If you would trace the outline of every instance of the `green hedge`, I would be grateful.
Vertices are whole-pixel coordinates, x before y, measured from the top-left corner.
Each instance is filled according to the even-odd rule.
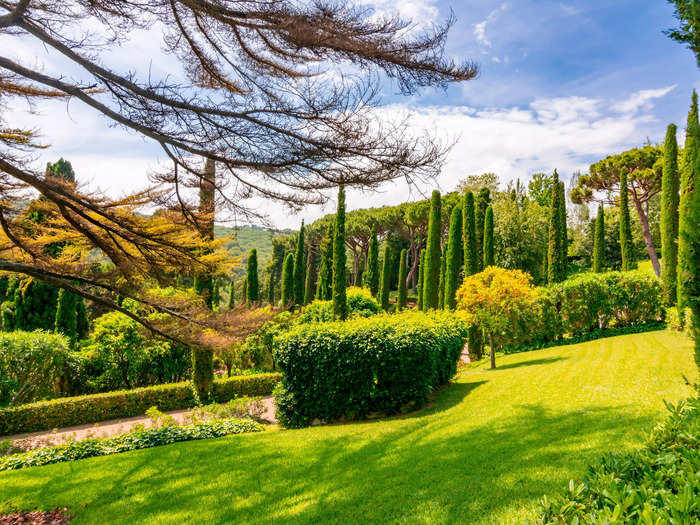
[[[278,421],[287,427],[303,427],[317,419],[328,422],[344,417],[360,418],[372,413],[396,413],[406,406],[415,407],[424,403],[435,388],[448,382],[456,372],[456,366],[467,336],[467,327],[462,321],[447,313],[428,314],[408,312],[398,315],[383,315],[350,321],[300,326],[276,339],[276,360],[285,377],[275,391]]]
[[[92,395],[62,398],[0,409],[0,435],[5,435],[38,431],[142,415],[152,406],[157,406],[160,411],[168,411],[191,407],[197,404],[191,383],[183,382]],[[225,402],[237,396],[256,396],[269,395],[282,376],[278,373],[267,373],[254,375],[238,376],[214,381],[214,401]]]
[[[91,439],[32,450],[28,452],[0,457],[0,471],[13,470],[92,457],[108,455],[185,441],[208,439],[243,433],[264,431],[264,426],[249,419],[232,418],[192,424],[187,426],[169,426],[137,430],[126,434],[108,438]]]

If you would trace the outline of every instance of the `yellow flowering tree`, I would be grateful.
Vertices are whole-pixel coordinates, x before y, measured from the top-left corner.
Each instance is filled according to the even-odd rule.
[[[519,270],[511,270],[490,266],[483,271],[467,277],[457,292],[458,311],[467,321],[481,328],[489,338],[490,348],[491,369],[496,368],[495,359],[496,346],[509,337],[515,336],[512,331],[523,324],[519,322],[524,316],[532,317],[536,315],[539,308],[540,290],[532,284],[532,279],[530,275]]]

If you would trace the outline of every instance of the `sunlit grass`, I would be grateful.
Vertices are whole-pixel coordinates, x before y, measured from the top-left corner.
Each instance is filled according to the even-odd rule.
[[[562,489],[570,478],[582,476],[588,463],[604,451],[628,449],[638,445],[644,433],[663,413],[662,399],[677,400],[690,392],[681,375],[695,376],[689,339],[672,332],[649,332],[501,357],[496,372],[477,365],[462,370],[453,385],[438,394],[433,405],[409,417],[287,431],[275,431],[177,445],[0,474],[0,501],[8,508],[52,508],[68,506],[76,517],[74,523],[479,523],[519,523],[541,495]]]

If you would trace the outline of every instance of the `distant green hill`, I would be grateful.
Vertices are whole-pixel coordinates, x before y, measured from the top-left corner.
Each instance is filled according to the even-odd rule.
[[[274,230],[258,226],[245,226],[231,227],[220,225],[215,225],[215,238],[222,238],[231,235],[235,236],[233,240],[226,243],[225,247],[233,256],[241,256],[241,266],[234,272],[238,275],[243,275],[245,271],[248,255],[253,248],[257,249],[259,270],[264,269],[270,260],[272,252],[272,241],[273,237],[295,233],[295,231],[290,229],[282,230]]]

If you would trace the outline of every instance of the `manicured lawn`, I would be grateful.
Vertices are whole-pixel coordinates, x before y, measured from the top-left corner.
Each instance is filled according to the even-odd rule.
[[[455,523],[521,523],[528,509],[545,493],[562,489],[570,478],[581,476],[587,463],[607,450],[624,450],[638,445],[642,436],[663,413],[662,399],[675,401],[691,392],[682,379],[682,373],[696,379],[689,339],[671,332],[650,332],[501,357],[497,372],[478,367],[463,369],[454,385],[440,393],[431,407],[409,417],[291,431],[274,431],[170,446],[0,474],[0,506],[47,509],[68,506],[76,517],[74,523]]]

